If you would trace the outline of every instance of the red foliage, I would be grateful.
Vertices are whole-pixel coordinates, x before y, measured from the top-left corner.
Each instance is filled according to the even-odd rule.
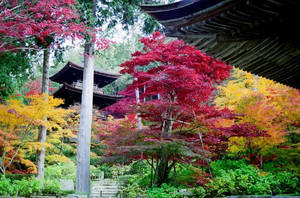
[[[253,137],[264,135],[264,132],[259,131],[254,127],[249,124],[244,124],[234,125],[227,127],[216,127],[215,122],[220,119],[227,119],[232,120],[237,116],[227,109],[220,110],[211,105],[210,102],[213,97],[213,92],[218,84],[229,76],[231,67],[220,61],[207,55],[194,47],[187,45],[182,41],[176,40],[166,43],[164,35],[157,32],[150,37],[140,39],[144,46],[143,51],[138,51],[132,54],[132,59],[127,61],[120,66],[123,67],[122,73],[130,73],[133,77],[135,81],[122,92],[127,98],[120,102],[118,108],[128,108],[129,104],[133,106],[133,111],[139,112],[143,120],[147,122],[148,127],[140,131],[120,127],[108,134],[103,135],[102,138],[109,147],[109,151],[105,156],[126,156],[128,160],[151,158],[159,159],[162,166],[167,155],[168,162],[172,167],[173,162],[181,162],[192,163],[200,165],[209,165],[207,158],[214,159],[226,151],[230,137],[236,136]],[[136,105],[134,95],[136,89],[146,89],[146,91],[140,93],[142,103]],[[156,100],[145,101],[142,99],[159,94],[160,98]],[[169,171],[166,167],[164,171]],[[126,105],[129,100],[131,102]]]
[[[170,101],[173,101],[176,96],[176,103],[189,108],[198,109],[203,103],[208,101],[212,95],[212,91],[216,89],[214,85],[215,83],[219,83],[228,77],[229,77],[231,67],[220,61],[207,55],[194,47],[184,44],[184,42],[180,40],[176,40],[166,43],[164,35],[157,32],[150,37],[142,38],[141,41],[144,45],[144,51],[138,51],[132,54],[133,58],[132,59],[121,64],[122,69],[121,73],[129,73],[136,79],[133,84],[127,87],[125,94],[132,94],[134,89],[146,87],[146,92],[141,95],[142,98],[159,94]],[[155,64],[158,66],[149,69],[149,64]]]
[[[39,95],[41,94],[42,86],[41,79],[37,79],[32,81],[27,82],[25,86],[24,86],[26,90],[26,91],[23,92],[25,96],[36,95],[38,94]],[[50,93],[55,91],[55,88],[51,87],[51,83],[49,81],[49,91]]]
[[[31,37],[35,37],[45,46],[50,44],[46,42],[48,38],[56,36],[61,37],[81,38],[82,33],[88,29],[81,24],[75,23],[74,21],[79,18],[73,8],[76,3],[76,0],[43,0],[35,1],[29,0],[31,1],[10,1],[10,6],[4,3],[0,8],[0,35],[2,35],[3,40],[0,41],[0,51],[11,49],[17,49],[18,47],[14,41],[23,41]]]
[[[3,2],[0,6],[0,51],[15,51],[19,49],[38,49],[42,44],[43,47],[48,47],[55,44],[55,37],[68,38],[74,39],[77,38],[82,39],[86,33],[92,36],[92,43],[93,41],[99,50],[105,49],[109,47],[111,41],[103,38],[97,39],[96,36],[96,32],[100,29],[92,29],[86,26],[83,22],[77,23],[80,19],[74,8],[76,4],[76,0],[42,0],[34,1],[36,0],[22,1],[10,0],[9,4]],[[28,45],[28,42],[25,46],[22,42],[27,40],[31,42],[33,38],[39,40],[34,44]]]

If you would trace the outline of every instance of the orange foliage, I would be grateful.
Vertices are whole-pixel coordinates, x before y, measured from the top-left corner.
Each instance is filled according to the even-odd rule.
[[[56,107],[64,102],[60,99],[56,99],[51,96],[43,95],[31,95],[25,97],[25,102],[14,98],[7,100],[5,104],[0,104],[0,156],[0,171],[4,174],[8,172],[29,173],[35,173],[36,169],[35,164],[26,158],[26,154],[34,152],[41,147],[41,144],[36,142],[38,129],[42,125],[47,126],[49,132],[60,131],[61,127],[62,126],[67,124],[63,117],[70,112]],[[44,120],[45,115],[49,120]]]
[[[235,70],[233,77],[234,79],[228,82],[227,86],[220,88],[219,95],[216,100],[217,105],[222,106],[227,106],[236,112],[243,115],[238,118],[240,123],[248,122],[253,124],[259,129],[267,131],[270,137],[257,138],[254,140],[245,140],[242,138],[232,138],[232,142],[231,151],[235,152],[244,150],[247,144],[251,144],[251,146],[262,154],[266,154],[267,150],[286,141],[286,135],[288,134],[287,127],[292,124],[300,123],[300,93],[299,91],[263,78],[257,77],[239,70]]]

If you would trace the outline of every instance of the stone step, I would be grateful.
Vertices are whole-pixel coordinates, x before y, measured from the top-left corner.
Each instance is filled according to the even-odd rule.
[[[92,184],[92,186],[121,186],[117,184],[108,184],[110,185],[106,184],[108,185],[98,184]]]
[[[119,190],[117,191],[104,191],[101,190],[97,191],[92,191],[92,193],[99,194],[102,192],[103,193],[110,193],[114,194],[115,192],[115,194],[119,192]]]
[[[94,198],[99,197],[99,198],[108,197],[117,197],[118,195],[118,193],[104,193],[100,194],[92,193],[90,196]]]
[[[117,186],[93,186],[92,189],[104,188],[107,189],[118,189],[121,187]]]
[[[95,183],[91,185],[96,186],[118,186],[120,185],[116,183],[112,184],[111,183],[107,184],[103,183],[105,184],[101,183]]]
[[[97,190],[93,190],[90,192],[96,192],[94,193],[103,192],[118,192],[121,190],[117,189],[95,189]]]
[[[94,198],[110,198],[114,197],[114,198],[118,197],[121,188],[118,183],[114,180],[110,179],[104,179],[100,180],[97,180],[93,181],[91,191],[91,197]]]

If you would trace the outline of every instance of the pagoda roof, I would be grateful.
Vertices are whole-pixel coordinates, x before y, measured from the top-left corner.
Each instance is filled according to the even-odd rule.
[[[64,104],[60,106],[65,108],[76,103],[81,103],[82,92],[82,88],[72,86],[65,83],[64,84],[64,85],[52,95],[55,97],[64,99]],[[117,95],[108,95],[95,92],[93,94],[93,105],[101,109],[111,105],[117,102],[123,98],[123,96]]]
[[[209,55],[220,59],[225,62],[241,69],[263,77],[265,77],[289,86],[300,89],[300,31],[297,27],[300,23],[300,1],[290,0],[184,0],[172,4],[162,5],[142,5],[141,7],[144,11],[158,20],[158,22],[164,25],[167,36],[179,38],[205,52]]]
[[[70,84],[77,81],[82,81],[83,77],[83,71],[84,67],[83,66],[69,61],[61,70],[49,78],[53,81],[61,84],[65,83]],[[99,88],[103,87],[108,84],[109,84],[119,78],[122,75],[110,73],[99,69],[98,68],[94,68],[94,84],[96,84]]]

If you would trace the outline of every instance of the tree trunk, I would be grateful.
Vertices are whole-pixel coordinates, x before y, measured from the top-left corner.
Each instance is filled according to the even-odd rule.
[[[135,38],[134,34],[135,30],[134,26],[132,26],[131,37],[132,35],[132,49],[133,53],[134,53],[136,49],[135,48]],[[137,113],[137,128],[139,131],[142,130],[142,126],[140,114],[141,113]],[[140,101],[139,89],[137,87],[135,91],[136,101],[137,105],[139,105]],[[137,78],[133,79],[136,80],[137,80]]]
[[[37,166],[38,171],[37,178],[44,180],[44,173],[45,153],[45,146],[47,129],[46,126],[42,126],[39,130],[38,138],[38,142],[39,142],[42,144],[41,149],[37,151]],[[45,49],[44,51],[43,60],[43,67],[42,86],[42,93],[49,94],[49,80],[50,56],[50,51],[49,49]],[[47,120],[46,116],[43,120]]]
[[[78,137],[77,146],[77,159],[76,192],[79,193],[83,193],[89,195],[90,187],[90,151],[91,131],[92,119],[93,97],[94,71],[94,44],[88,42],[85,44],[84,57],[84,65],[83,82],[81,104],[80,121]]]
[[[159,162],[157,169],[157,175],[158,177],[156,183],[159,186],[164,183],[167,183],[168,179],[168,177],[170,169],[168,165],[169,156],[168,152],[165,147],[165,149],[162,149],[162,153],[160,157]]]

